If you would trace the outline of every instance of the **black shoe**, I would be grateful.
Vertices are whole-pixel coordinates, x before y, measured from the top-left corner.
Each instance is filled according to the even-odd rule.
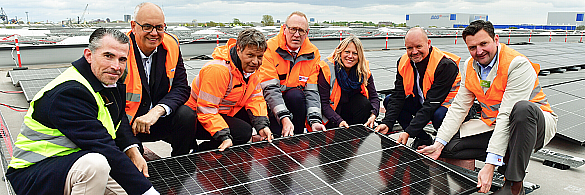
[[[512,182],[508,181],[506,181],[502,187],[498,190],[491,195],[513,195],[512,190]],[[520,191],[518,195],[525,195],[525,188],[522,186]],[[521,184],[523,183],[518,183]]]
[[[412,148],[416,150],[419,148],[417,147],[424,145],[429,146],[433,144],[434,144],[434,142],[431,136],[428,136],[428,139],[421,139],[418,137],[417,136],[412,144]]]
[[[502,175],[504,175],[506,171],[507,167],[507,165],[501,165],[503,166],[499,166],[497,169],[497,172],[501,174]]]

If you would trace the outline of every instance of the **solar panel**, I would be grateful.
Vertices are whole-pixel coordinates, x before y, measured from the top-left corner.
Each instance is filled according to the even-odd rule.
[[[10,162],[12,154],[12,143],[13,145],[12,137],[7,125],[1,112],[0,113],[0,161],[3,172],[7,170],[8,166],[8,162]]]
[[[38,91],[39,91],[46,85],[55,78],[46,78],[48,79],[30,80],[21,80],[20,79],[19,84],[23,90],[25,97],[27,101],[28,102],[32,101],[32,100]]]
[[[548,100],[552,107],[553,111],[557,114],[559,118],[557,126],[557,133],[556,135],[567,140],[579,143],[585,146],[585,107],[581,106],[585,104],[585,91],[581,90],[585,87],[585,80],[577,81],[553,86],[542,89],[547,95]]]
[[[47,69],[37,69],[17,70],[13,70],[8,72],[8,73],[11,78],[13,85],[18,86],[20,80],[25,80],[46,79],[50,79],[55,78],[63,72],[60,69],[56,68],[49,68]]]
[[[564,83],[572,82],[581,80],[585,79],[585,73],[584,69],[579,71],[569,71],[564,73],[556,74],[558,73],[551,74],[544,76],[538,76],[538,81],[540,82],[540,86],[544,87],[544,88]]]
[[[275,140],[271,143],[260,142],[228,148],[225,152],[210,151],[169,158],[148,162],[149,174],[155,189],[163,194],[406,194],[458,194],[469,193],[476,190],[476,182],[402,145],[398,145],[387,136],[375,133],[361,124],[345,129],[334,129],[323,132],[314,132]]]
[[[0,113],[0,164],[4,178],[5,178],[5,174],[8,168],[8,165],[11,160],[12,152],[13,152],[12,148],[13,140],[12,142],[12,137],[1,112]],[[9,181],[4,179],[5,183],[5,188],[7,192],[7,194],[11,195],[15,195],[15,193]]]

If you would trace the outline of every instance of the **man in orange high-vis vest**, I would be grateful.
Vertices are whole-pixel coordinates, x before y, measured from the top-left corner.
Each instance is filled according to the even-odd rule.
[[[415,149],[422,145],[429,145],[433,144],[433,140],[431,136],[424,132],[423,128],[431,121],[436,130],[441,124],[449,106],[459,87],[460,77],[458,71],[458,65],[460,58],[453,54],[440,50],[436,47],[431,46],[431,41],[427,36],[426,32],[421,28],[416,27],[409,30],[405,37],[405,45],[407,52],[398,60],[398,71],[395,83],[395,87],[391,94],[386,97],[383,104],[386,110],[385,116],[381,123],[375,130],[385,134],[392,128],[396,121],[401,125],[405,132],[401,133],[396,142],[406,144],[409,137],[416,138],[411,146]]]
[[[295,11],[288,16],[277,35],[266,42],[268,46],[263,59],[263,64],[259,70],[264,97],[271,112],[269,115],[271,128],[276,137],[283,136],[290,136],[296,134],[300,134],[304,132],[305,124],[309,124],[308,131],[319,130],[325,130],[325,126],[322,123],[320,98],[317,83],[320,66],[320,55],[317,47],[310,42],[308,38],[309,27],[306,15],[299,11]]]
[[[545,146],[555,135],[558,118],[551,108],[542,90],[538,80],[539,65],[531,62],[523,55],[503,44],[499,44],[499,36],[495,35],[493,26],[490,22],[479,20],[471,23],[463,32],[463,36],[472,57],[459,67],[462,78],[461,86],[458,93],[449,109],[442,125],[439,129],[434,144],[418,151],[435,159],[439,157],[451,159],[470,159],[485,160],[485,165],[479,173],[478,180],[479,192],[486,193],[490,190],[494,169],[498,166],[506,165],[497,170],[503,172],[506,179],[505,185],[494,194],[524,194],[523,181],[531,153]],[[481,107],[481,120],[473,119],[466,123],[462,123],[476,97]]]
[[[183,155],[189,153],[195,137],[195,116],[193,110],[184,105],[189,96],[190,88],[188,84],[186,73],[180,51],[177,37],[165,31],[166,27],[164,13],[160,7],[151,3],[141,3],[135,8],[134,19],[131,23],[132,30],[128,34],[131,44],[127,67],[127,74],[125,78],[126,90],[126,112],[134,133],[140,141],[147,142],[163,140],[171,144],[172,149],[171,156]]]
[[[265,37],[261,32],[253,28],[249,28],[240,32],[237,39],[229,39],[226,45],[216,47],[212,55],[214,60],[206,63],[192,83],[191,95],[186,105],[197,111],[197,125],[196,138],[202,140],[210,140],[199,144],[199,151],[219,148],[220,152],[228,147],[247,143],[252,136],[252,128],[254,127],[263,140],[271,141],[272,134],[269,128],[269,120],[267,116],[267,106],[264,100],[260,84],[260,79],[256,70],[262,66],[262,59],[267,46]]]

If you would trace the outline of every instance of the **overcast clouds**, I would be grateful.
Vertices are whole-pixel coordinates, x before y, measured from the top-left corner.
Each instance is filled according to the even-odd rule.
[[[318,21],[372,21],[376,23],[380,21],[405,22],[405,15],[416,13],[461,13],[484,14],[489,15],[489,20],[497,24],[517,24],[521,23],[536,24],[546,24],[547,12],[564,11],[572,11],[585,12],[585,0],[522,0],[512,1],[506,0],[492,1],[470,0],[400,0],[396,1],[388,0],[358,1],[340,0],[336,1],[302,0],[288,2],[284,1],[257,0],[245,1],[226,0],[222,1],[183,0],[175,1],[153,0],[152,2],[162,7],[166,15],[166,22],[189,22],[195,19],[199,22],[231,22],[233,18],[237,18],[244,22],[259,22],[264,14],[272,15],[275,20],[283,20],[293,11],[301,11]],[[124,14],[132,14],[134,7],[142,1],[104,0],[83,1],[77,0],[37,0],[11,1],[5,0],[1,5],[11,20],[16,16],[26,22],[26,16],[25,12],[29,12],[29,21],[50,21],[55,22],[71,18],[75,19],[82,14],[86,4],[89,4],[85,20],[100,19],[122,20]]]

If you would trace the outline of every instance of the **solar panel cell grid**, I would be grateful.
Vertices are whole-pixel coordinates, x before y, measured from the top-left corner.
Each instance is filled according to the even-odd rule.
[[[28,102],[32,101],[32,100],[38,91],[39,91],[47,84],[54,79],[52,78],[47,78],[49,79],[31,80],[23,80],[19,81],[21,87],[22,87],[25,97]]]
[[[30,80],[43,79],[54,78],[61,74],[60,70],[56,68],[53,68],[49,69],[37,69],[21,70],[17,70],[9,71],[9,74],[12,80],[13,83],[16,87],[20,80]]]
[[[559,117],[557,125],[557,135],[568,140],[578,142],[582,144],[585,143],[585,107],[579,105],[585,105],[585,92],[582,91],[585,81],[577,81],[564,84],[556,85],[543,89],[551,105],[553,110]]]
[[[375,133],[363,126],[353,126],[348,129],[340,129],[323,132],[316,132],[275,140],[271,143],[262,142],[228,148],[225,152],[211,151],[148,162],[150,175],[150,180],[158,191],[164,194],[328,194],[399,194],[403,193],[416,194],[457,194],[475,190],[475,182],[439,165],[409,149],[397,144],[386,136]]]

